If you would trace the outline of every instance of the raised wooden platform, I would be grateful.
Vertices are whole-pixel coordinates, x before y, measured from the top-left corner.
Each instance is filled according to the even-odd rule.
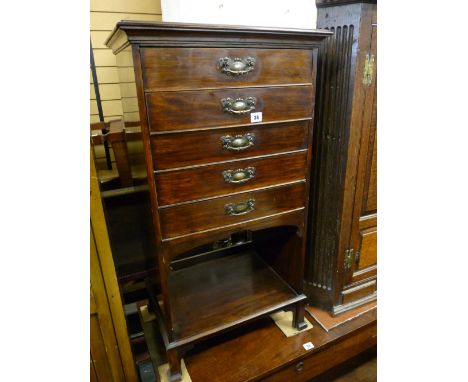
[[[253,381],[276,381],[305,382],[333,367],[376,345],[377,341],[377,311],[374,309],[332,330],[327,333],[307,312],[307,318],[314,326],[314,328],[287,339],[270,318],[265,318],[218,337],[199,343],[185,354],[184,359],[189,373],[193,382],[217,381],[230,382]],[[149,346],[153,351],[152,358],[157,365],[164,362],[164,346],[158,334],[157,324],[146,314],[142,314],[144,331]],[[310,342],[315,346],[312,350],[305,350],[303,345]]]

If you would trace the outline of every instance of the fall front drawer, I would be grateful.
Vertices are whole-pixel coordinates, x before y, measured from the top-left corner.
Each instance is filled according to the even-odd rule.
[[[157,134],[151,135],[151,145],[154,169],[159,170],[224,161],[277,153],[282,153],[307,148],[308,128],[308,120],[295,122],[274,124],[260,124],[238,128],[217,129],[201,131],[178,133]]]
[[[160,206],[239,192],[251,189],[259,188],[301,180],[305,180],[307,164],[306,150],[297,153],[276,155],[253,159],[227,162],[180,170],[160,172],[155,175],[159,204]]]
[[[313,100],[313,86],[288,86],[287,87],[255,88],[211,90],[175,91],[147,93],[146,100],[149,122],[151,131],[163,131],[194,130],[202,128],[251,124],[250,112],[262,112],[262,121],[267,122],[282,121],[300,119],[311,119]]]
[[[141,50],[141,58],[144,86],[147,91],[170,89],[205,88],[233,87],[263,85],[298,84],[312,83],[311,70],[304,70],[312,67],[312,52],[308,50],[273,49],[233,48],[182,48],[162,47],[157,49],[146,48]]]
[[[210,230],[236,224],[253,219],[262,218],[300,208],[304,208],[305,202],[305,182],[301,181],[291,185],[279,187],[274,187],[265,190],[241,193],[230,196],[217,198],[199,202],[183,204],[178,206],[160,207],[159,213],[163,238],[171,238],[197,232]]]

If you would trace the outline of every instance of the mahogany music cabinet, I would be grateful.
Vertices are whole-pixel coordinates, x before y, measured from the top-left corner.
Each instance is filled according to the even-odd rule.
[[[152,307],[157,314],[169,361],[171,381],[181,379],[180,357],[185,349],[195,342],[279,310],[293,310],[293,326],[304,329],[304,305],[307,297],[302,293],[306,239],[315,85],[318,46],[331,32],[325,31],[189,24],[124,21],[118,23],[107,42],[116,55],[120,80],[125,122],[140,121],[151,199],[161,293],[152,297]]]

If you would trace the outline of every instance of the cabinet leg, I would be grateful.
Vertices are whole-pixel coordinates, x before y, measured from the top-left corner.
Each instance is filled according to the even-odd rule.
[[[170,382],[182,381],[182,378],[181,365],[181,361],[177,349],[172,349],[167,351],[168,362],[169,364],[168,378]]]
[[[304,319],[305,309],[305,302],[300,302],[295,304],[293,311],[293,321],[292,325],[298,330],[302,330],[306,328],[308,326],[307,325]]]
[[[149,314],[150,313],[155,313],[156,311],[156,307],[154,304],[155,298],[153,288],[153,284],[150,278],[146,278],[145,281],[146,290],[148,294],[149,297],[147,306]]]
[[[155,313],[155,309],[153,303],[151,299],[148,299],[147,309],[149,313],[153,313],[153,314]]]

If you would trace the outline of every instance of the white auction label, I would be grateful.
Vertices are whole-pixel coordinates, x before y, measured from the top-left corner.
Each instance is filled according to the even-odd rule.
[[[310,350],[314,348],[314,345],[310,342],[306,342],[308,343],[303,344],[304,349],[306,350]]]
[[[250,114],[251,118],[251,123],[260,122],[262,121],[262,112],[255,112]]]

